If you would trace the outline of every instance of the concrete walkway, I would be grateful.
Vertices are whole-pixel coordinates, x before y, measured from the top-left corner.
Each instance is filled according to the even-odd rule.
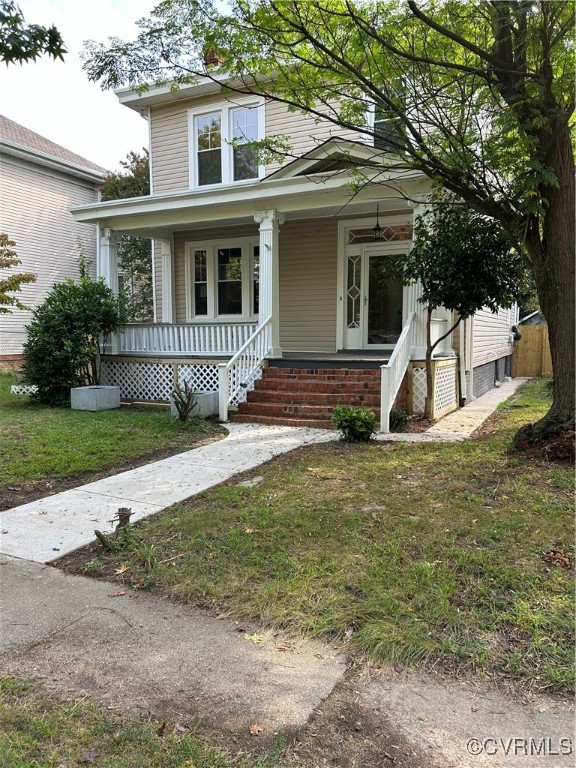
[[[94,530],[110,531],[119,507],[131,507],[134,521],[155,513],[229,479],[238,473],[253,469],[272,458],[304,445],[336,440],[339,436],[335,431],[301,428],[235,424],[228,424],[229,435],[223,440],[85,485],[7,510],[0,515],[0,553],[39,563],[49,562],[85,545],[94,539]],[[525,379],[513,379],[443,419],[425,433],[376,435],[377,439],[383,441],[395,440],[412,442],[458,440],[466,439],[493,412],[497,405],[507,399]]]
[[[364,738],[372,722],[372,737],[363,766],[397,765],[401,768],[554,767],[573,764],[569,753],[558,755],[558,745],[572,735],[572,715],[567,704],[541,696],[529,707],[461,681],[448,683],[397,668],[389,673],[347,671],[346,659],[336,647],[324,643],[299,641],[275,631],[268,632],[113,584],[67,574],[43,564],[92,540],[94,528],[107,529],[119,506],[131,506],[137,520],[299,446],[338,439],[336,433],[330,431],[232,424],[225,440],[4,512],[0,564],[0,674],[43,679],[47,685],[71,697],[87,696],[114,709],[196,724],[214,744],[255,747],[251,729],[258,728],[260,746],[277,744],[279,733],[296,734],[318,744],[324,720],[330,720],[329,732],[344,740],[321,759],[344,765],[361,764],[346,755],[346,746]],[[442,429],[424,435],[382,436],[378,439],[440,440],[465,438],[519,385],[518,379],[467,406],[465,424],[461,411],[441,421]],[[557,751],[527,758],[521,750],[510,755],[508,745],[511,738],[545,739]],[[471,750],[476,748],[486,746],[481,755]]]

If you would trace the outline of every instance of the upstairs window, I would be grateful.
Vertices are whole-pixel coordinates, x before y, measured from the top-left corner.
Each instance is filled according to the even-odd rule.
[[[190,186],[194,188],[248,181],[260,178],[263,174],[263,166],[259,165],[256,154],[250,143],[262,139],[264,134],[264,103],[233,104],[205,112],[196,111],[190,112],[191,135],[190,148]]]
[[[258,141],[258,107],[249,107],[247,108],[239,108],[231,110],[232,130],[232,138],[235,144],[232,148],[233,158],[233,180],[235,181],[258,178],[258,164],[255,151],[247,142]]]
[[[208,115],[198,116],[195,121],[198,176],[198,186],[222,183],[222,146],[221,113],[213,113]]]

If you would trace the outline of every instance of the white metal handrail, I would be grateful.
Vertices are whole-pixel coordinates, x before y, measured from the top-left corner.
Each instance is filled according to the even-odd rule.
[[[233,355],[244,345],[257,328],[255,323],[244,323],[228,322],[224,323],[181,324],[161,323],[142,323],[126,325],[119,335],[118,353],[136,354],[147,356],[166,354],[173,356],[188,355]]]
[[[412,311],[408,316],[389,361],[381,367],[381,417],[380,432],[389,433],[389,419],[391,410],[399,390],[411,357],[413,346],[414,327],[413,322],[414,314]]]
[[[256,330],[245,343],[227,363],[219,365],[219,417],[221,421],[228,421],[228,406],[235,401],[241,392],[251,387],[262,364],[271,349],[271,320],[269,316]]]

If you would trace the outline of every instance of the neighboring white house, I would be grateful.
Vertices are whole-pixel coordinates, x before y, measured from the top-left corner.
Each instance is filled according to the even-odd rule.
[[[78,262],[80,255],[91,261],[95,275],[96,251],[96,227],[92,224],[75,222],[69,208],[79,205],[93,204],[99,200],[99,187],[107,173],[104,169],[33,132],[4,116],[0,116],[0,231],[5,233],[16,243],[15,250],[23,263],[10,271],[31,272],[37,275],[37,282],[23,285],[19,297],[26,306],[33,308],[40,304],[53,284],[79,275]],[[15,309],[12,313],[0,315],[0,361],[16,360],[20,358],[25,337],[25,326],[30,320],[31,312]]]
[[[221,419],[228,418],[228,409],[242,403],[267,367],[290,369],[295,380],[312,371],[340,370],[350,383],[323,404],[317,386],[297,395],[247,396],[263,405],[239,406],[244,419],[319,425],[328,419],[329,403],[346,402],[345,392],[381,409],[381,428],[388,429],[388,414],[394,402],[419,412],[423,404],[426,331],[419,284],[405,286],[385,279],[383,265],[390,255],[410,248],[414,218],[430,191],[429,181],[417,173],[399,169],[392,153],[370,145],[367,140],[251,95],[227,95],[209,78],[179,89],[155,88],[141,95],[127,89],[118,92],[120,102],[146,116],[150,125],[151,196],[74,208],[75,221],[96,224],[101,232],[98,271],[115,290],[118,285],[117,241],[124,234],[154,239],[155,323],[129,325],[117,340],[106,365],[107,382],[119,384],[124,398],[167,401],[174,385],[188,379],[199,391],[219,392]],[[496,316],[484,312],[464,324],[436,350],[435,414],[445,413],[486,390],[505,374],[512,347],[510,328],[517,320],[508,310]],[[281,133],[290,135],[295,159],[285,164],[259,165],[250,147],[241,143]],[[433,333],[440,336],[453,318],[446,310],[435,312]],[[373,371],[370,399],[366,394],[368,385],[356,371]],[[359,187],[350,166],[362,167],[366,182]]]

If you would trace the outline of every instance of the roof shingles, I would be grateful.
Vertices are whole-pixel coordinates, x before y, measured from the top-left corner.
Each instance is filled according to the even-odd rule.
[[[105,169],[51,141],[0,114],[0,142],[7,142],[25,150],[27,149],[73,166],[104,175],[108,172]]]

